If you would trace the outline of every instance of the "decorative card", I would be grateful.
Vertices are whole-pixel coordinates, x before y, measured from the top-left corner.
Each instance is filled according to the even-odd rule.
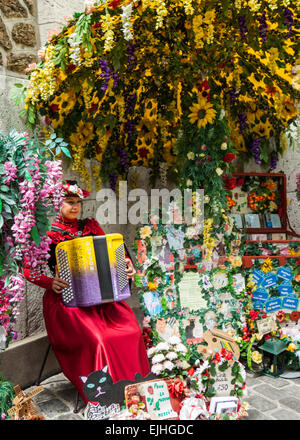
[[[161,298],[157,290],[153,290],[155,291],[148,291],[143,294],[144,303],[146,308],[148,312],[151,317],[156,315],[162,312],[163,310],[161,302]]]
[[[163,317],[161,318],[156,320],[155,326],[155,330],[156,330],[159,337],[161,339],[165,341],[168,341],[171,336],[176,336],[180,338],[179,322],[178,321],[175,317],[169,317],[167,318]]]
[[[207,307],[207,303],[203,296],[203,292],[199,284],[201,276],[198,272],[186,271],[183,275],[178,285],[178,289],[181,307],[182,308],[186,307],[191,311],[195,310],[199,310]]]
[[[166,227],[167,233],[167,237],[170,248],[170,249],[175,250],[182,249],[184,246],[184,240],[185,236],[184,231],[179,228],[176,228],[172,225],[167,225]]]
[[[174,285],[170,285],[165,288],[163,296],[165,299],[166,300],[166,304],[169,310],[174,310],[177,306],[177,294],[176,289]]]

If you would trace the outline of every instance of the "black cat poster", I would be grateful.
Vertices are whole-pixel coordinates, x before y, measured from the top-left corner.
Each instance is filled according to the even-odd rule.
[[[108,372],[108,366],[105,366],[103,369],[94,371],[89,376],[81,376],[80,378],[83,384],[83,392],[87,399],[91,402],[99,403],[101,407],[108,407],[114,404],[123,404],[125,399],[125,387],[134,383],[147,381],[153,379],[154,375],[151,373],[144,378],[140,373],[136,373],[134,381],[130,380],[123,380],[113,383],[113,380],[111,376]]]

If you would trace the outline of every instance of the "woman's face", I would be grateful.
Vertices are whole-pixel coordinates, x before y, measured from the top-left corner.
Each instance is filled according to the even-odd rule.
[[[70,197],[66,197],[63,201],[62,203],[61,212],[62,216],[66,218],[66,219],[73,220],[77,218],[81,211],[81,207],[82,201],[80,197],[74,196]]]

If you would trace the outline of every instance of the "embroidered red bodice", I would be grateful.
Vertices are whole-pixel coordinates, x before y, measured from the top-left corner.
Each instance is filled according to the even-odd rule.
[[[92,235],[104,235],[104,232],[98,223],[95,219],[86,219],[85,224],[82,230],[82,233],[79,232],[80,223],[77,219],[73,220],[68,220],[58,215],[50,227],[56,227],[64,230],[67,233],[49,230],[46,234],[51,238],[52,242],[51,249],[51,255],[48,263],[51,269],[51,262],[53,266],[53,259],[55,262],[55,248],[57,244],[63,241],[76,238],[76,237]],[[51,290],[53,278],[47,276],[42,274],[38,275],[30,270],[26,265],[26,260],[25,265],[24,274],[25,278],[29,281],[40,287]]]

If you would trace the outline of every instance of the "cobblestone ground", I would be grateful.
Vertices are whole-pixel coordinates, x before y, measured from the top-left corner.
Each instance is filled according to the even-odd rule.
[[[248,372],[247,377],[248,396],[246,400],[249,404],[248,415],[244,420],[300,420],[300,378],[294,379],[273,378],[268,376],[262,375],[258,376]],[[70,382],[61,373],[45,380],[41,384],[44,388],[43,392],[36,396],[33,400],[39,414],[44,416],[46,420],[84,420],[83,412],[85,407],[84,403],[80,398],[78,407],[80,411],[75,414],[74,411],[76,396],[76,391]],[[31,387],[24,391],[27,392],[35,387]]]

